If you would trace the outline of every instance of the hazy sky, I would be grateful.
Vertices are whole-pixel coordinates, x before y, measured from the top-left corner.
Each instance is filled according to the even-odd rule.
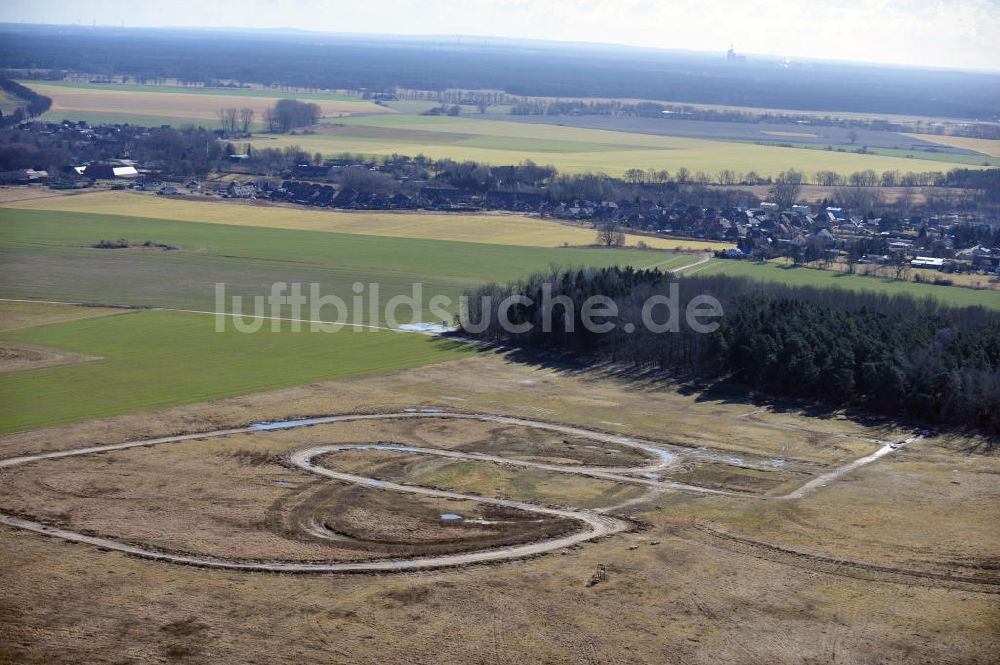
[[[935,66],[1000,70],[1000,0],[737,0],[325,0],[241,0],[218,2],[199,0],[61,0],[0,1],[0,20],[7,22],[149,26],[289,27],[328,32],[349,32],[397,34],[474,35],[607,43],[723,52],[733,42],[738,52]]]

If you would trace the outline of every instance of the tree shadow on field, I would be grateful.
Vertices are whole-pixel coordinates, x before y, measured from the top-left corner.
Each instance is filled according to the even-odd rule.
[[[777,414],[792,414],[820,420],[846,419],[885,436],[898,427],[915,428],[920,424],[901,419],[875,414],[860,408],[770,394],[730,380],[719,380],[696,375],[622,365],[562,354],[557,351],[523,347],[514,347],[474,343],[455,338],[441,337],[437,341],[447,349],[473,350],[477,354],[487,354],[502,358],[507,363],[521,365],[587,381],[610,382],[627,391],[646,393],[653,399],[657,393],[672,392],[693,398],[698,404],[743,405],[750,412],[760,409]]]

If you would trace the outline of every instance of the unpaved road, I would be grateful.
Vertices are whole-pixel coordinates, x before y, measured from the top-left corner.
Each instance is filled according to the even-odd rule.
[[[711,252],[706,252],[700,259],[692,263],[684,265],[668,271],[676,274],[677,273],[684,272],[705,264],[709,262],[713,256]]]
[[[640,449],[653,456],[651,462],[635,467],[570,466],[510,459],[492,455],[419,447],[370,444],[315,446],[291,453],[289,460],[296,467],[321,476],[370,487],[433,497],[465,500],[507,507],[577,521],[582,529],[571,534],[535,542],[463,553],[402,559],[353,562],[317,562],[253,561],[166,552],[52,526],[0,512],[0,523],[38,533],[153,560],[215,568],[254,571],[305,573],[395,572],[510,560],[538,555],[628,530],[631,523],[606,513],[630,503],[594,510],[547,506],[505,499],[491,498],[417,486],[398,484],[331,470],[313,463],[316,457],[347,450],[379,449],[534,468],[650,487],[650,496],[669,491],[682,491],[762,500],[766,498],[660,480],[655,473],[673,464],[678,452],[652,442],[580,428],[513,417],[414,410],[410,412],[322,417],[305,420],[256,424],[243,427],[22,456],[0,460],[0,468],[8,468],[55,459],[254,432],[363,420],[422,418],[472,419],[547,430],[589,439],[606,444]],[[876,453],[854,461],[819,477],[780,499],[795,499],[918,438],[914,437],[902,443],[886,444]]]

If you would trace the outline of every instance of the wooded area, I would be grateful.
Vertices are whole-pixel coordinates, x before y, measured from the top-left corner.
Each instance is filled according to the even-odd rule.
[[[311,88],[393,91],[396,87],[440,91],[451,88],[501,90],[514,95],[584,99],[593,97],[654,100],[798,110],[841,111],[993,119],[1000,104],[996,74],[821,62],[786,63],[765,57],[738,63],[728,62],[723,53],[705,54],[587,45],[494,40],[486,45],[446,38],[391,37],[273,33],[167,30],[159,31],[131,28],[24,26],[5,25],[0,33],[0,67],[25,71],[68,70],[106,76],[128,75],[141,82],[170,78],[193,83],[244,83]]]
[[[517,283],[489,286],[467,293],[469,305],[461,334],[503,344],[539,348],[578,356],[589,362],[610,362],[641,369],[667,370],[673,374],[732,380],[777,395],[820,400],[882,414],[982,429],[993,434],[1000,434],[1000,315],[977,308],[950,308],[934,300],[827,289],[800,288],[724,276],[695,276],[679,279],[661,271],[614,267],[539,273]],[[683,323],[684,311],[693,298],[707,294],[722,303],[721,325],[712,333],[699,333]],[[676,314],[681,320],[675,332],[656,332],[644,324],[643,309],[653,296],[667,297],[677,288]],[[598,332],[583,325],[583,303],[592,296],[605,296],[615,303],[618,313],[609,332]],[[502,301],[517,295],[531,299],[509,307],[509,322],[515,326],[531,325],[521,333],[499,323]],[[652,320],[666,324],[667,309],[659,307]],[[559,302],[559,296],[568,296],[571,306]],[[490,322],[481,332],[476,325],[484,321]]]

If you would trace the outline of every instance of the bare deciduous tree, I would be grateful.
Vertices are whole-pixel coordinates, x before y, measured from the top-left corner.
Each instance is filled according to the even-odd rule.
[[[612,223],[606,223],[598,226],[597,239],[597,243],[607,247],[622,247],[625,243],[625,234],[618,226]]]
[[[268,107],[264,113],[264,122],[269,132],[277,132],[280,126],[278,115],[274,107]]]
[[[236,126],[238,111],[234,108],[220,108],[217,112],[223,134],[227,136],[234,134],[236,130]]]
[[[792,169],[781,172],[770,189],[770,198],[781,208],[788,208],[795,204],[798,198],[804,180],[804,176],[803,172]]]
[[[632,168],[625,171],[622,178],[629,184],[640,184],[644,182],[646,178],[646,174],[642,169]]]
[[[252,125],[255,114],[254,108],[244,107],[239,110],[239,112],[241,127],[243,133],[248,134]]]

